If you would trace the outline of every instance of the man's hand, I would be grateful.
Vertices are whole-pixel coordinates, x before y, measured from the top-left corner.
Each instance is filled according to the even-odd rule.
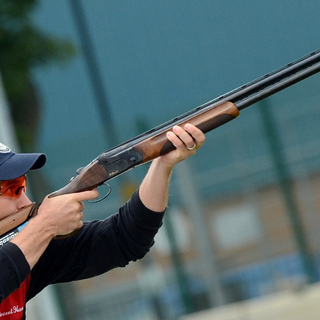
[[[90,200],[97,198],[99,194],[97,190],[91,190],[78,193],[68,194],[50,198],[46,197],[39,208],[38,215],[36,218],[38,218],[40,223],[48,227],[53,237],[60,235],[64,235],[68,234],[77,229],[81,228],[83,225],[82,218],[83,220],[83,214],[84,206],[83,201]]]
[[[148,172],[140,187],[139,192],[140,198],[144,205],[151,210],[159,212],[165,210],[168,200],[168,188],[171,175],[174,165],[196,153],[196,150],[201,147],[205,140],[205,136],[203,132],[193,125],[187,124],[183,127],[177,126],[173,127],[173,131],[168,131],[167,136],[168,140],[177,148],[168,153],[153,160]]]
[[[70,233],[76,229],[80,228],[84,225],[82,221],[84,206],[82,201],[94,199],[99,195],[97,190],[83,192],[59,196],[51,198],[46,197],[39,208],[38,215],[31,219],[29,221],[25,228],[23,228],[19,234],[10,241],[17,245],[24,255],[31,269],[32,269],[39,259],[53,238],[58,235],[65,235]]]
[[[187,158],[191,155],[195,154],[197,149],[201,147],[205,140],[205,136],[203,132],[192,124],[186,124],[184,127],[174,126],[172,131],[167,132],[167,138],[176,148],[176,149],[161,157],[160,158],[170,166],[172,167],[179,162]]]

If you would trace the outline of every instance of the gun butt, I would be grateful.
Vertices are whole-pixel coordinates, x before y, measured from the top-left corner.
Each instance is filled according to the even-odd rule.
[[[35,208],[38,206],[33,203],[28,206],[9,216],[5,218],[0,220],[0,235],[2,235],[17,227],[22,224],[26,221],[35,213]]]

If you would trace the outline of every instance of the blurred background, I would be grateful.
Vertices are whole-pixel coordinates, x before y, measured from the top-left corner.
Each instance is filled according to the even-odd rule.
[[[239,1],[177,0],[173,1],[45,0],[1,0],[0,5],[0,68],[1,74],[0,97],[0,141],[17,151],[47,153],[48,161],[44,169],[29,175],[31,197],[38,202],[47,194],[64,186],[75,174],[76,169],[87,164],[100,153],[248,82],[319,49],[320,27],[320,2],[299,0]],[[176,167],[170,189],[170,202],[163,226],[150,253],[142,260],[93,279],[50,287],[28,304],[29,319],[86,320],[112,319],[117,320],[230,319],[318,319],[320,308],[319,270],[320,266],[320,106],[320,74],[311,77],[242,111],[240,118],[208,134],[205,145],[195,156]],[[104,202],[86,205],[85,220],[103,219],[116,212],[138,186],[147,169],[147,163],[110,182],[113,192]]]

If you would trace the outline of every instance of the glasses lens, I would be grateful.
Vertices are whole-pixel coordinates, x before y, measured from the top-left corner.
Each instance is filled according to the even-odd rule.
[[[1,196],[5,196],[9,197],[18,198],[21,196],[22,191],[26,191],[26,187],[27,183],[26,177],[25,175],[13,180],[3,181],[1,181],[0,186],[0,192]]]

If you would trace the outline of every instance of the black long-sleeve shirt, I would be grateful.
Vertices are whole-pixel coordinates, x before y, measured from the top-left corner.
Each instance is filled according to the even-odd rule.
[[[47,248],[31,272],[28,264],[24,256],[18,247],[12,243],[8,243],[0,248],[0,319],[10,313],[10,319],[14,319],[11,314],[25,313],[25,307],[15,303],[14,299],[8,304],[8,300],[20,291],[20,300],[22,295],[25,303],[50,284],[71,281],[93,277],[108,271],[116,267],[124,267],[130,262],[141,258],[147,253],[154,242],[154,237],[161,225],[164,212],[159,213],[150,211],[144,206],[136,192],[128,202],[120,208],[118,213],[102,221],[85,222],[83,227],[77,235],[63,240],[52,240]],[[25,319],[21,315],[15,319]]]

